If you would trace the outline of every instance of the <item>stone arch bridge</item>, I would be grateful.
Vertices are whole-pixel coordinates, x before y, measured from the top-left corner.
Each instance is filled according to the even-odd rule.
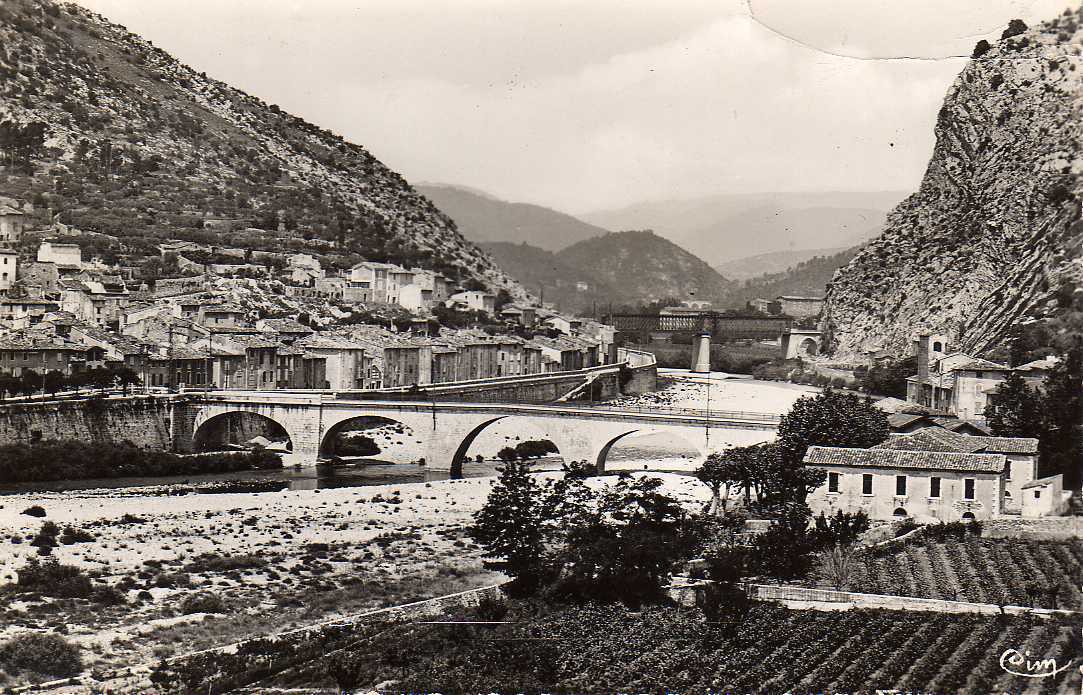
[[[340,400],[329,394],[313,394],[258,392],[207,393],[185,402],[186,416],[175,421],[174,443],[178,450],[191,451],[197,438],[218,418],[240,412],[262,416],[281,426],[291,439],[292,451],[308,463],[316,463],[340,425],[356,418],[383,418],[404,424],[426,443],[424,456],[429,469],[450,471],[452,476],[461,475],[463,462],[474,439],[491,424],[507,418],[523,419],[555,444],[564,460],[594,463],[602,472],[610,448],[623,437],[642,432],[664,432],[675,436],[696,448],[701,458],[724,447],[723,433],[734,429],[763,431],[765,441],[777,428],[779,417],[773,414],[677,409],[628,410],[615,407],[572,404],[520,404]]]

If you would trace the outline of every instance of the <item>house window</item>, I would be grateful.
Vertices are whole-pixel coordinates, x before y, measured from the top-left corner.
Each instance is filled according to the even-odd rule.
[[[1041,491],[1039,490],[1035,490],[1034,493],[1034,499],[1040,499],[1041,495]]]
[[[1006,468],[1006,476],[1005,478],[1006,482],[1011,482],[1012,478],[1011,473],[1011,465],[1009,464]]]
[[[830,472],[828,475],[828,484],[829,488],[828,492],[833,493],[839,493],[839,483],[840,473]]]
[[[870,474],[863,474],[862,479],[862,495],[873,495],[873,476]]]
[[[975,479],[971,478],[964,479],[964,491],[963,500],[974,500],[975,496]]]
[[[941,495],[941,477],[930,477],[930,498],[939,498]]]
[[[976,379],[980,379],[984,378],[984,375],[982,371],[976,371],[975,374]]]
[[[907,492],[907,477],[904,475],[897,475],[896,478],[896,496],[906,496]]]

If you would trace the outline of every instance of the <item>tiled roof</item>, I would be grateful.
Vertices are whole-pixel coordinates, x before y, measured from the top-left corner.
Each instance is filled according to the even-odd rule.
[[[1043,358],[1026,363],[1015,367],[1015,371],[1049,370],[1053,368],[1061,361],[1059,357],[1055,356],[1048,356]]]
[[[962,453],[935,451],[918,451],[883,449],[862,449],[813,446],[806,453],[804,463],[811,466],[828,465],[862,468],[912,469],[999,473],[1006,468],[1006,457],[1002,454]]]
[[[970,453],[1037,454],[1038,440],[1033,438],[1023,438],[980,436],[971,436],[955,432],[939,427],[928,427],[906,435],[894,435],[884,442],[872,448],[881,449]]]
[[[985,426],[973,421],[960,419],[955,417],[935,416],[931,416],[932,421],[939,426],[949,430],[957,432],[963,429],[970,428],[976,429],[987,435],[991,434],[990,430]]]
[[[1061,477],[1059,473],[1058,475],[1050,476],[1044,478],[1040,478],[1029,482],[1021,486],[1021,489],[1026,489],[1042,487],[1056,483],[1056,478]]]
[[[889,414],[887,417],[888,424],[893,429],[898,429],[918,421],[925,419],[927,416],[921,414],[907,413],[902,412]]]
[[[1012,371],[1011,367],[980,358],[976,358],[957,366],[951,367],[951,371],[962,371],[966,370],[973,371]]]

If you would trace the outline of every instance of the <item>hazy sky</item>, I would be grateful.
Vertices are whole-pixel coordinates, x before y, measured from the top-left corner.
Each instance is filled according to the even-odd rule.
[[[82,4],[139,33],[184,62],[359,143],[413,182],[432,181],[470,185],[510,200],[540,203],[577,213],[648,200],[751,191],[912,190],[920,179],[933,145],[932,127],[943,95],[979,38],[995,38],[1013,16],[1032,23],[1064,11],[1066,0],[408,0],[79,0]]]

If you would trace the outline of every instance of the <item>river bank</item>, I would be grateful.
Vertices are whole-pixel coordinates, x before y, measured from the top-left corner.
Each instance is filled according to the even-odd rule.
[[[46,520],[90,533],[94,541],[56,547],[51,555],[90,574],[97,583],[117,588],[127,603],[103,607],[80,600],[13,597],[0,612],[0,642],[23,630],[59,630],[81,646],[89,668],[108,669],[129,666],[249,636],[279,631],[333,617],[490,584],[501,577],[483,567],[479,550],[466,536],[465,529],[488,495],[494,477],[351,488],[228,494],[196,494],[166,498],[138,490],[13,494],[0,500],[0,583],[16,581],[16,570],[38,554],[29,542]],[[692,477],[661,473],[667,489],[693,509],[710,500],[706,488]],[[213,594],[224,601],[226,615],[184,614],[183,603],[196,594]],[[41,505],[47,516],[38,519],[21,513],[32,505]],[[592,484],[606,484],[606,478],[596,478]]]

